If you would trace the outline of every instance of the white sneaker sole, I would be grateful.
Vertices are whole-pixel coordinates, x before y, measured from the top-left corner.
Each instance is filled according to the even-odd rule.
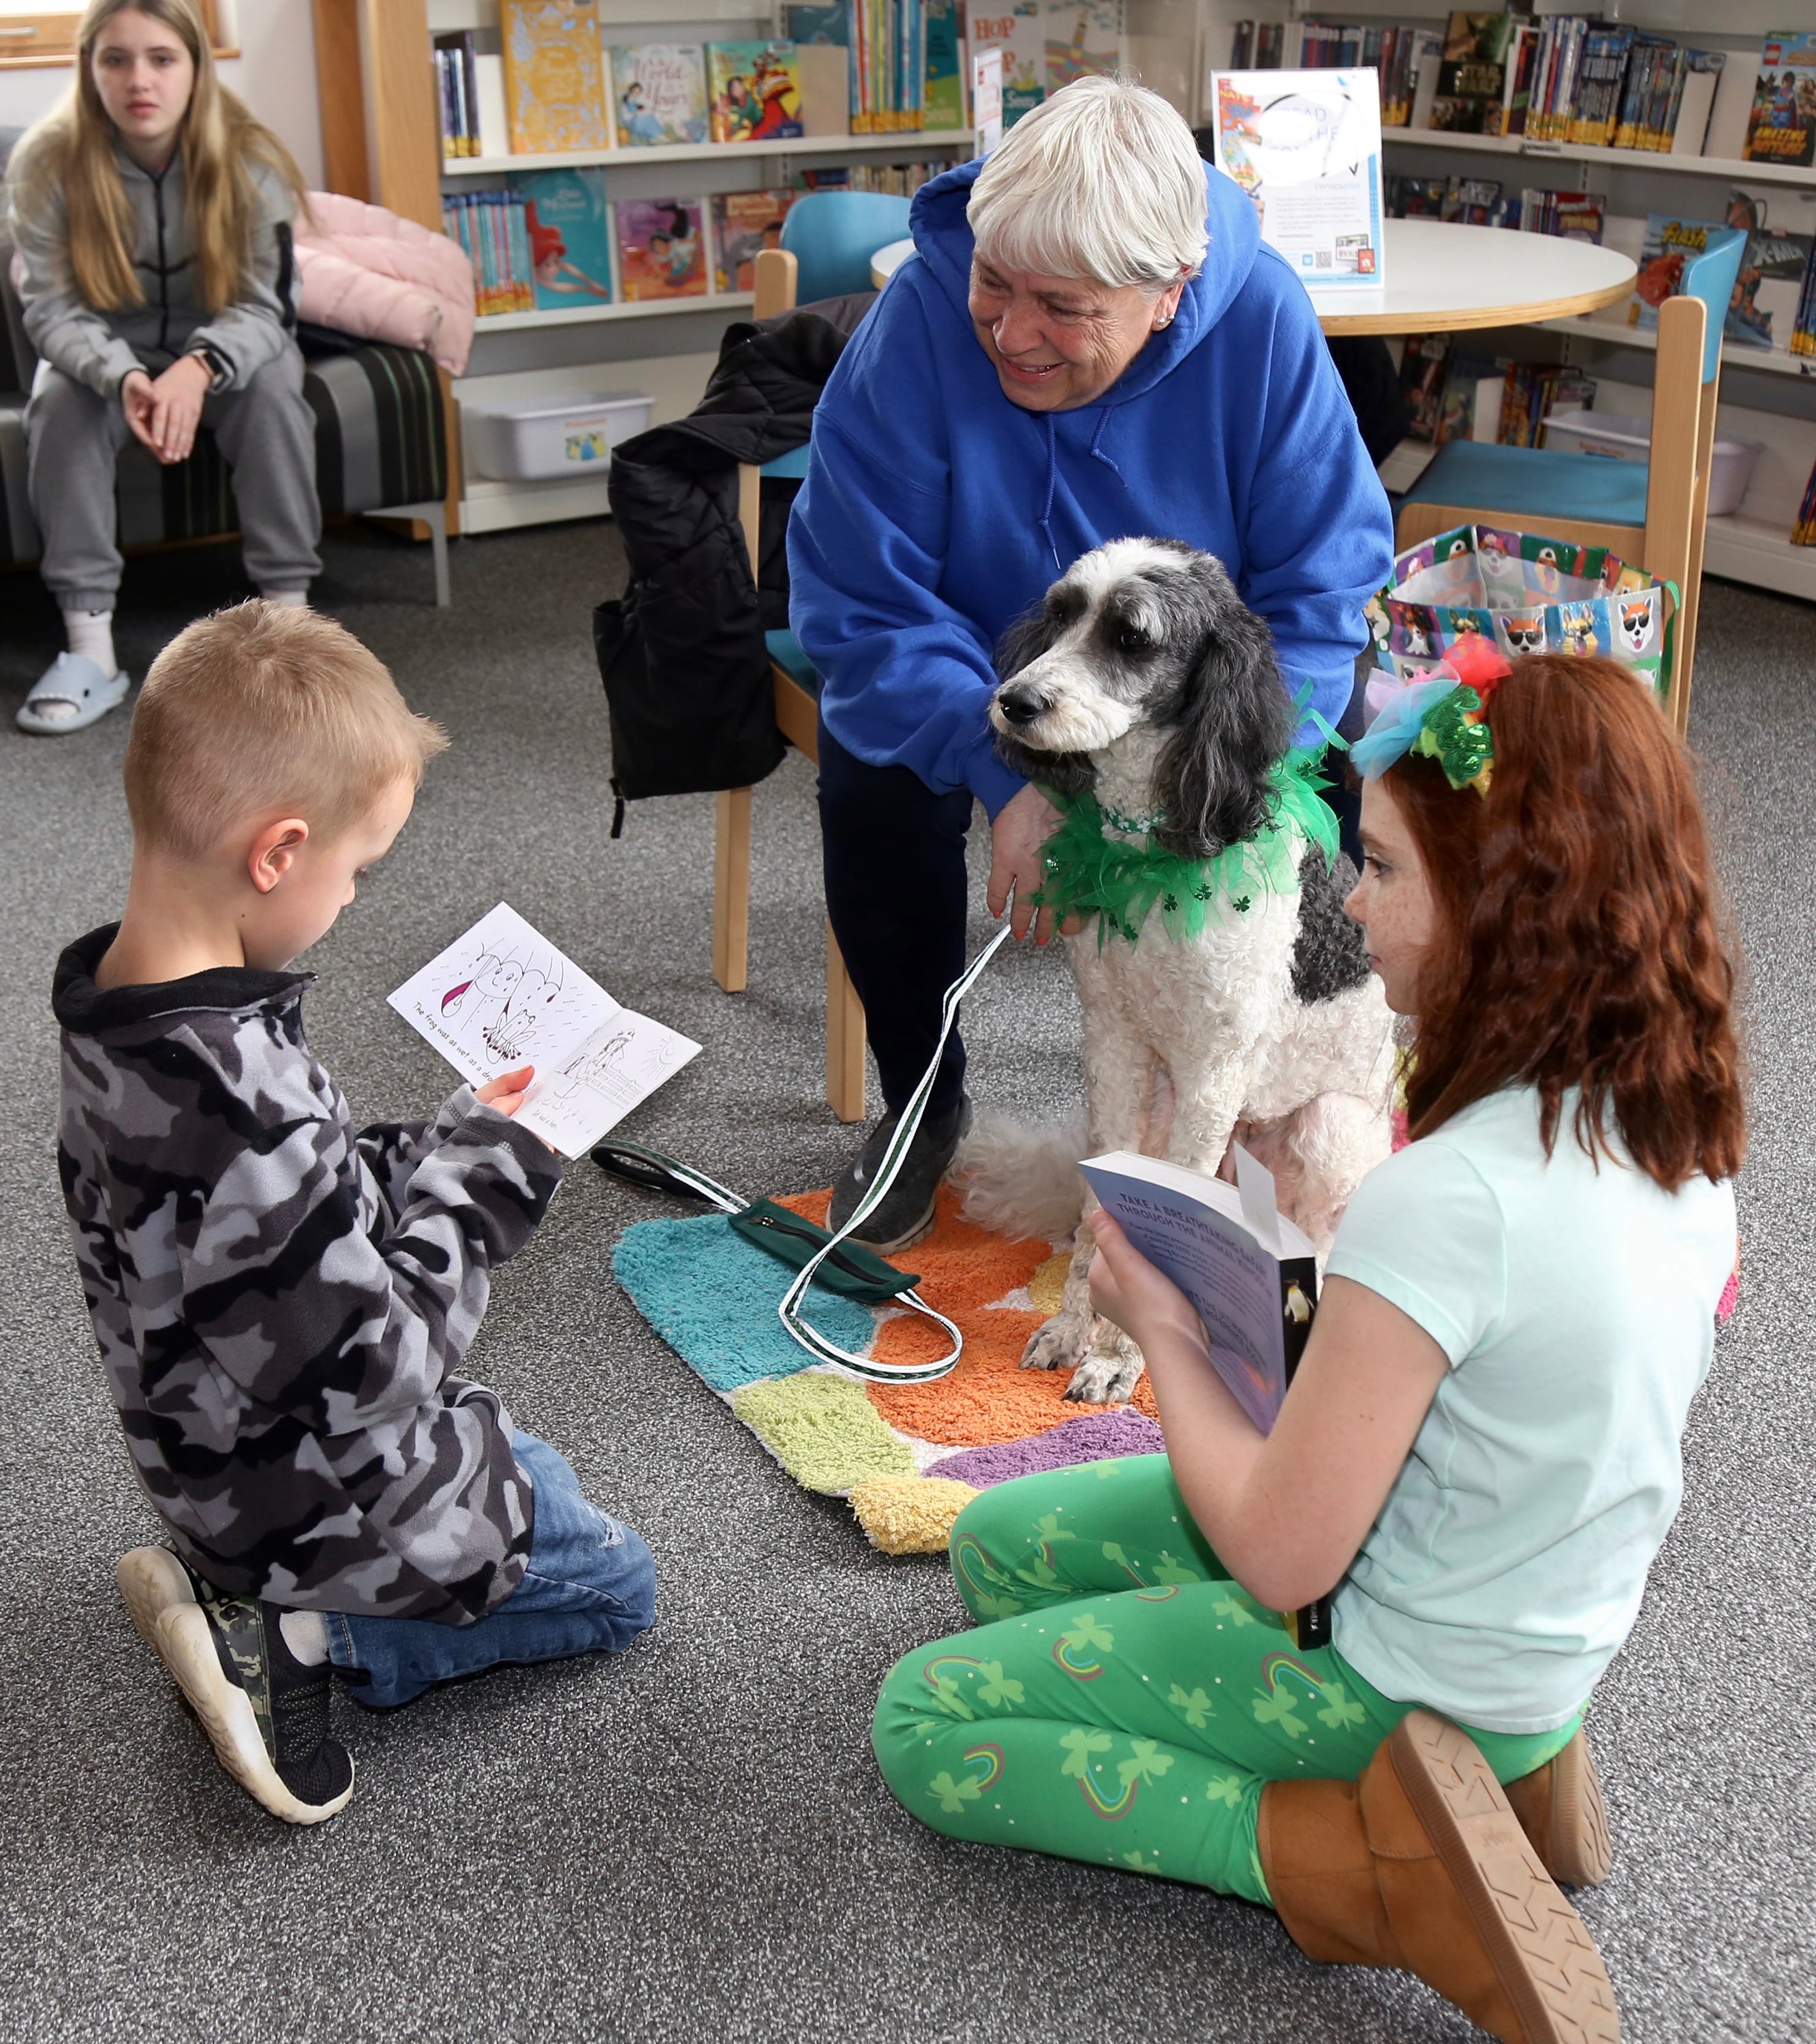
[[[352,1796],[353,1781],[335,1800],[321,1805],[304,1804],[288,1789],[272,1765],[249,1699],[240,1688],[227,1677],[221,1666],[212,1627],[202,1608],[191,1602],[168,1607],[156,1619],[154,1647],[194,1711],[223,1768],[268,1812],[285,1821],[301,1825],[317,1825],[338,1812]]]
[[[158,1619],[166,1610],[196,1601],[189,1575],[174,1554],[165,1547],[150,1546],[133,1550],[123,1557],[117,1568],[117,1583],[139,1635],[150,1650],[163,1658],[156,1629]]]

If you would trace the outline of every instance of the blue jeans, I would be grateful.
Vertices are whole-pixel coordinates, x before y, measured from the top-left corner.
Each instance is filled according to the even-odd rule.
[[[533,1663],[595,1650],[619,1651],[653,1622],[656,1564],[644,1539],[587,1500],[566,1458],[541,1439],[518,1429],[514,1440],[514,1457],[534,1486],[534,1524],[528,1567],[516,1590],[487,1617],[460,1627],[424,1620],[325,1613],[331,1662],[351,1681],[348,1692],[370,1708],[390,1708],[410,1702],[433,1685],[503,1665]]]

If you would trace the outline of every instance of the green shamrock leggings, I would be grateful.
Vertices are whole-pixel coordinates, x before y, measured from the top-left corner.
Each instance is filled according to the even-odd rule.
[[[1261,1790],[1275,1779],[1356,1778],[1410,1705],[1383,1696],[1330,1648],[1299,1652],[1278,1614],[1258,1605],[1229,1578],[1191,1520],[1164,1455],[1156,1453],[1036,1474],[991,1488],[964,1508],[952,1533],[949,1556],[959,1590],[977,1628],[906,1655],[884,1680],[873,1722],[873,1748],[891,1790],[911,1813],[945,1835],[1158,1874],[1271,1904],[1255,1842]],[[1502,1782],[1533,1771],[1567,1743],[1580,1719],[1553,1731],[1518,1737],[1464,1727]]]

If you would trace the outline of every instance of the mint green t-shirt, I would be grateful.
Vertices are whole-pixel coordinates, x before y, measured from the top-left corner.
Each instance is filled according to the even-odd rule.
[[[1451,1364],[1378,1519],[1334,1599],[1334,1645],[1360,1674],[1391,1699],[1424,1704],[1464,1723],[1517,1735],[1560,1727],[1583,1703],[1635,1622],[1649,1570],[1681,1499],[1681,1433],[1712,1356],[1714,1312],[1736,1255],[1733,1188],[1698,1178],[1669,1194],[1639,1169],[1587,1158],[1572,1131],[1570,1094],[1549,1161],[1539,1139],[1537,1094],[1520,1088],[1480,1101],[1375,1169],[1356,1191],[1341,1224],[1327,1268],[1389,1300],[1433,1336]]]

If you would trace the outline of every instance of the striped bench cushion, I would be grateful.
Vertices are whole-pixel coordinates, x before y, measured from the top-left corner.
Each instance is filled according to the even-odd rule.
[[[448,451],[439,384],[433,360],[418,352],[375,344],[310,359],[306,366],[305,394],[316,416],[317,480],[323,515],[333,517],[441,499],[447,487]],[[134,442],[121,453],[117,473],[119,540],[124,550],[231,533],[239,526],[229,469],[206,430],[188,461],[167,467]],[[37,560],[41,547],[28,500],[22,397],[0,398],[0,564],[23,564]]]

